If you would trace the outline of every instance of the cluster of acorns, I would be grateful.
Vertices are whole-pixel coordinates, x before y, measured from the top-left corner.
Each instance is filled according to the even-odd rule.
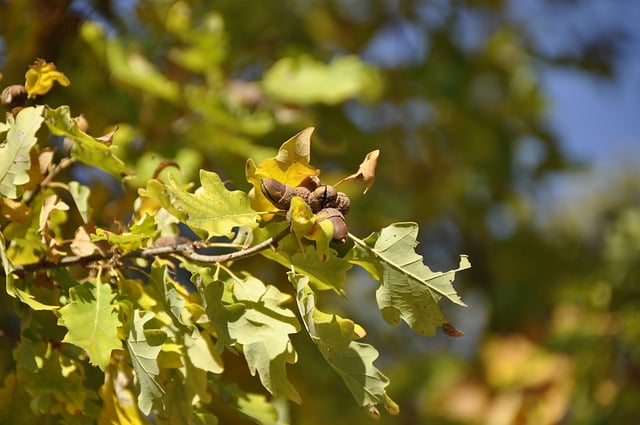
[[[317,176],[311,176],[304,179],[301,184],[296,187],[289,186],[271,178],[265,178],[261,180],[261,191],[274,206],[281,210],[288,210],[292,199],[295,195],[301,197],[309,206],[319,221],[330,220],[333,225],[333,241],[344,242],[348,234],[348,230],[345,221],[344,215],[349,211],[350,205],[350,199],[344,192],[338,192],[334,186],[321,184]]]

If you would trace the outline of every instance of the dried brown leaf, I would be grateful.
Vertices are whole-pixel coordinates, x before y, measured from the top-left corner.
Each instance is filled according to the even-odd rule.
[[[380,152],[379,148],[369,153],[368,153],[362,163],[360,164],[357,172],[340,180],[335,186],[347,181],[361,181],[365,182],[366,186],[364,193],[368,191],[373,184],[375,179],[375,173],[377,165],[377,162]]]

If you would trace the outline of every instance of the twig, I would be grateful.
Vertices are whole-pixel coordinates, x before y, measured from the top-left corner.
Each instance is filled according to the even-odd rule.
[[[58,261],[45,260],[35,263],[13,266],[12,273],[22,276],[30,272],[46,269],[53,269],[73,265],[86,265],[109,260],[121,260],[131,258],[144,258],[177,255],[189,260],[202,263],[222,263],[230,261],[249,257],[261,251],[274,246],[291,232],[288,227],[274,236],[266,240],[248,248],[226,254],[214,255],[206,255],[195,252],[195,245],[200,246],[201,242],[192,242],[179,244],[172,246],[153,247],[131,251],[125,254],[120,254],[117,252],[109,252],[102,254],[95,254],[87,256],[70,256],[62,258]],[[0,268],[0,276],[5,276],[5,271]]]

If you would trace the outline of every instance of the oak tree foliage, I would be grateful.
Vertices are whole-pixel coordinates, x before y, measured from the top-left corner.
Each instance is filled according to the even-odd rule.
[[[213,170],[200,170],[196,181],[185,181],[178,163],[159,163],[153,175],[141,185],[135,179],[136,166],[119,158],[116,130],[104,136],[92,136],[69,106],[51,106],[42,101],[55,83],[74,86],[55,65],[38,59],[26,74],[25,91],[35,101],[11,107],[0,127],[0,188],[2,207],[0,247],[2,281],[21,320],[20,337],[13,352],[16,368],[5,375],[3,390],[13,395],[0,401],[9,423],[23,423],[38,415],[53,416],[67,423],[217,423],[221,404],[261,424],[275,424],[279,415],[272,399],[287,399],[296,403],[314,403],[313,399],[303,399],[290,378],[289,365],[302,361],[291,336],[303,333],[315,345],[330,369],[342,379],[355,400],[369,415],[398,414],[399,408],[387,391],[389,380],[375,364],[379,352],[366,341],[365,328],[321,305],[321,293],[340,298],[354,267],[362,268],[378,283],[377,302],[384,320],[395,326],[403,319],[417,334],[432,335],[441,327],[450,335],[462,334],[447,319],[440,306],[442,299],[464,306],[452,284],[456,273],[471,266],[465,255],[456,270],[434,273],[416,252],[418,226],[414,223],[394,223],[361,239],[349,232],[349,196],[323,181],[323,171],[311,161],[312,128],[306,128],[283,143],[274,156],[246,160],[244,172],[249,190],[244,191]],[[82,183],[81,175],[94,168],[104,171],[103,178],[134,189],[125,222],[105,224],[101,209],[92,207],[93,186]],[[295,66],[312,68],[298,78],[325,78],[343,89],[332,93],[340,98],[357,95],[362,88],[342,80],[365,81],[340,69],[366,72],[366,66],[352,57],[326,66],[305,60]],[[246,369],[263,385],[261,393],[245,389],[226,378],[226,358],[230,353],[246,360]],[[379,150],[374,150],[341,181],[373,191]],[[267,77],[266,89],[285,99],[297,92],[279,83],[280,73],[293,65],[280,62]],[[259,255],[264,263],[279,263],[278,274],[262,277],[244,261]],[[148,64],[137,68],[141,79],[161,78]],[[29,408],[7,409],[22,394],[28,394]],[[330,103],[336,100],[319,91],[308,96]],[[165,88],[155,94],[171,101],[175,93]],[[46,142],[54,139],[62,142],[57,152]]]

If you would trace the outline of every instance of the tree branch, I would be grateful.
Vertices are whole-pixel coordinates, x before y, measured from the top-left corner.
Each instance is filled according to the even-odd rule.
[[[288,227],[272,237],[248,248],[225,254],[215,255],[207,255],[196,252],[196,245],[200,245],[201,241],[177,244],[172,246],[153,247],[136,250],[123,254],[116,252],[111,252],[86,256],[68,256],[56,261],[45,260],[35,263],[14,266],[11,272],[23,277],[26,273],[47,269],[53,269],[73,265],[87,265],[103,261],[118,261],[131,258],[144,258],[177,255],[189,260],[202,263],[224,263],[230,261],[249,257],[263,250],[276,246],[278,242],[291,233]],[[6,272],[0,268],[0,276],[6,276]]]

